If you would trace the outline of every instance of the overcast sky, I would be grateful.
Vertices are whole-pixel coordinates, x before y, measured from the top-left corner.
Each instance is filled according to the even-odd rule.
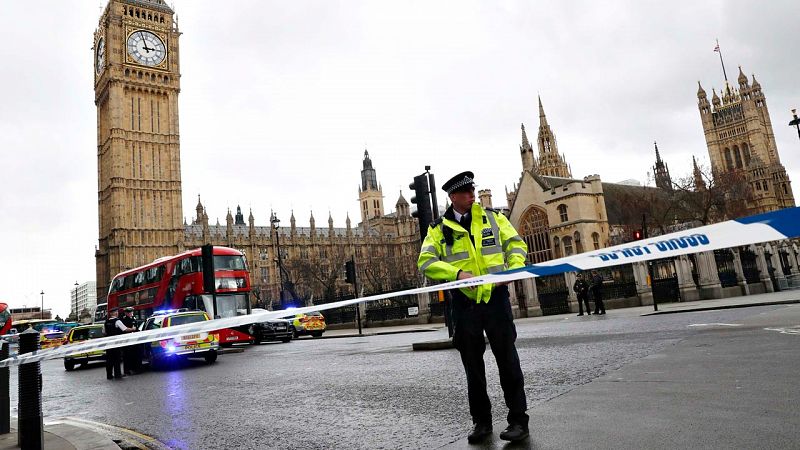
[[[217,218],[224,224],[227,208],[253,209],[257,224],[266,225],[271,208],[287,223],[292,208],[299,225],[307,225],[311,210],[322,227],[331,213],[336,226],[344,226],[346,214],[358,222],[357,190],[364,147],[368,148],[384,191],[387,213],[393,209],[401,188],[408,199],[408,182],[430,164],[439,184],[460,170],[474,170],[480,188],[493,189],[495,206],[505,204],[504,190],[520,178],[520,122],[525,124],[533,141],[538,127],[537,93],[541,95],[548,119],[575,177],[598,173],[604,181],[645,180],[654,160],[655,139],[675,178],[689,173],[692,154],[707,163],[708,157],[696,103],[697,81],[710,93],[724,83],[714,39],[719,38],[729,77],[734,82],[740,65],[761,82],[773,121],[779,152],[792,180],[800,180],[800,144],[795,130],[787,126],[791,108],[800,107],[797,26],[800,1],[557,2],[511,1],[244,1],[177,0],[173,3],[179,19],[181,56],[180,126],[184,216],[191,222],[199,193],[213,224]],[[37,306],[43,289],[45,305],[64,317],[69,311],[71,285],[95,278],[94,250],[97,243],[96,110],[93,101],[93,34],[105,1],[4,2],[0,20],[0,86],[0,168],[0,230],[5,244],[0,269],[5,281],[0,287],[0,300],[15,306]]]

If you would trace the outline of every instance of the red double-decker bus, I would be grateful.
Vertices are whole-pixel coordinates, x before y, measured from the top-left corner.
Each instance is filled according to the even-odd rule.
[[[107,299],[107,309],[133,307],[135,316],[141,321],[159,311],[182,308],[205,311],[213,318],[222,318],[251,313],[249,295],[251,287],[248,269],[244,255],[240,251],[226,247],[214,246],[213,252],[216,292],[216,302],[213,294],[204,290],[201,248],[190,250],[175,256],[163,257],[143,266],[122,272],[115,276],[111,283]],[[229,344],[239,342],[252,342],[252,336],[240,330],[232,329],[223,329],[218,331],[220,344]]]

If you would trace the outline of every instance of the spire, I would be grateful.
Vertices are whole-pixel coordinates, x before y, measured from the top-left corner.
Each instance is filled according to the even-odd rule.
[[[536,160],[531,146],[528,139],[525,128],[524,124],[525,123],[521,124],[522,142],[520,146],[520,151],[522,162],[523,171],[527,171],[535,169],[536,165]]]
[[[531,148],[526,132],[525,128],[524,123],[521,124],[522,142],[522,148],[525,149],[529,149]],[[540,102],[540,106],[541,108],[541,104]]]
[[[715,89],[712,88],[712,104],[715,106],[719,106],[720,104],[720,99],[715,90]]]
[[[252,207],[249,212],[248,221],[248,223],[251,228],[254,227],[254,217],[252,211]]]
[[[741,88],[746,88],[748,83],[748,80],[746,76],[743,72],[741,66],[739,66],[739,71],[738,82]]]
[[[346,221],[346,226],[348,229],[351,228],[351,219],[349,217],[349,212],[347,212]]]
[[[706,185],[702,175],[702,173],[697,164],[696,159],[693,154],[693,175],[694,179],[695,191],[701,191],[706,189]]]
[[[571,173],[568,165],[561,154],[559,154],[555,136],[547,122],[541,102],[541,98],[539,96],[540,127],[539,127],[537,140],[539,152],[539,157],[538,164],[534,162],[533,166],[538,174],[545,176],[552,176],[566,178],[571,178]]]
[[[539,113],[540,123],[540,127],[543,126],[547,126],[547,121],[546,116],[544,112],[543,107],[540,96],[538,95],[537,94],[538,102]]]
[[[235,219],[235,225],[245,225],[243,213],[242,213],[240,205],[237,205]]]
[[[333,222],[332,216],[329,210],[329,215],[328,222],[329,228],[331,228],[332,229],[334,225],[334,220]]]
[[[362,162],[361,179],[362,177],[361,191],[374,190],[379,190],[379,186],[377,180],[376,171],[373,166],[371,159],[368,152],[366,148],[365,148],[363,161]]]
[[[752,76],[752,85],[753,89],[759,89],[759,91],[761,87],[759,82],[756,79],[754,73]]]
[[[698,99],[702,99],[700,100],[707,98],[707,96],[706,92],[702,87],[700,83],[700,81],[698,81],[698,88],[697,95]]]
[[[656,186],[664,190],[671,191],[672,189],[672,182],[668,167],[661,158],[657,144],[654,140],[654,144],[656,155],[656,162],[653,168],[654,177]]]
[[[312,210],[310,215],[310,219],[309,221],[311,228],[315,228],[315,219],[313,215],[313,210]]]

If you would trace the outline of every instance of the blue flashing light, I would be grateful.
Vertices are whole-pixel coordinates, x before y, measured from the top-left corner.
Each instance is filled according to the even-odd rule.
[[[170,345],[167,346],[167,352],[171,353],[175,352],[176,349],[175,346],[170,344]]]

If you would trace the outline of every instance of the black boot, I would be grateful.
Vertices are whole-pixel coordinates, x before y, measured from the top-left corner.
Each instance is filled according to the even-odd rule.
[[[473,429],[470,433],[467,438],[469,443],[477,443],[483,441],[487,437],[492,434],[493,429],[491,424],[477,423]]]
[[[515,442],[520,441],[526,439],[529,435],[529,431],[527,426],[516,424],[510,424],[500,435],[500,439],[508,441]]]

